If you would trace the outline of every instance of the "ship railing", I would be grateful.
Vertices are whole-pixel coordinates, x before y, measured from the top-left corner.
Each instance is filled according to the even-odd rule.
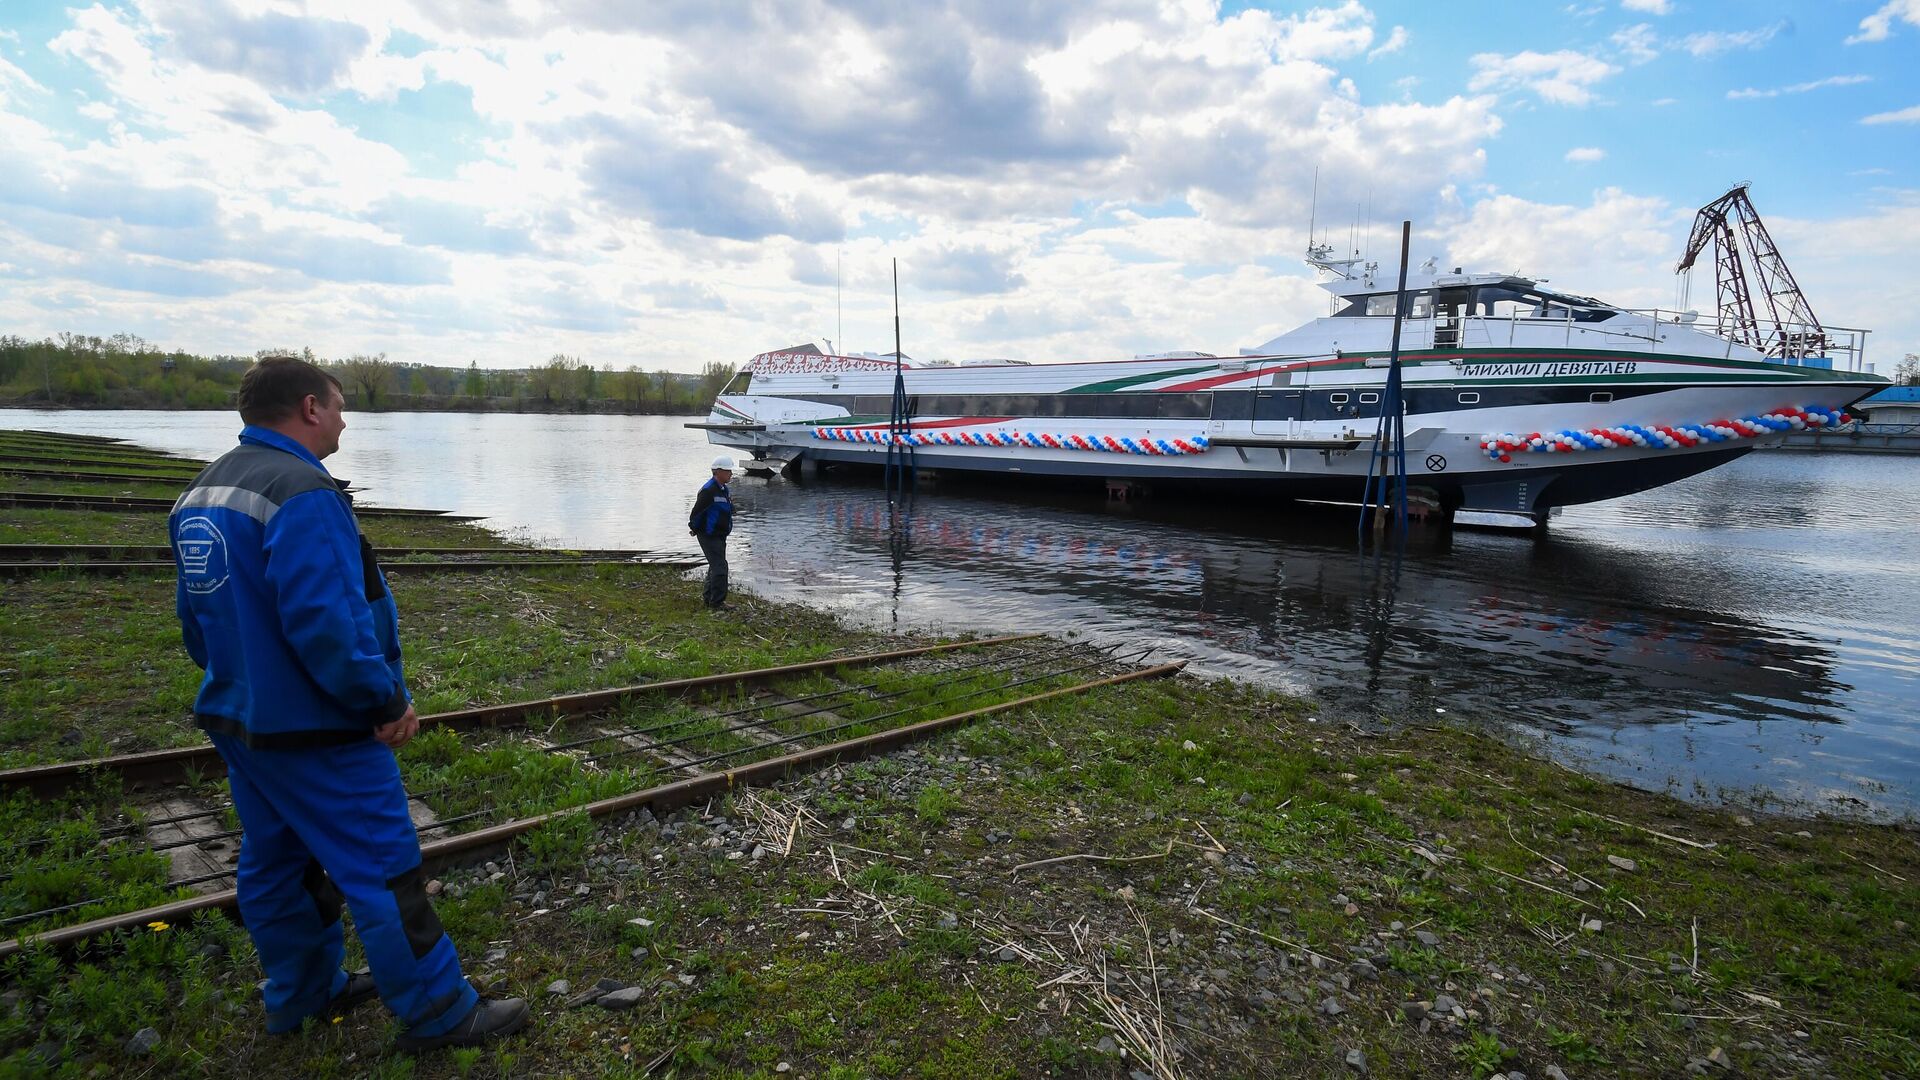
[[[1572,311],[1537,313],[1515,311],[1504,315],[1472,315],[1450,321],[1430,316],[1408,320],[1402,325],[1404,349],[1574,346],[1591,344],[1593,335],[1613,340],[1618,347],[1653,353],[1672,351],[1691,356],[1701,356],[1700,339],[1690,334],[1684,348],[1664,344],[1658,330],[1662,326],[1694,327],[1700,320],[1696,312],[1651,308],[1618,310],[1652,321],[1652,328],[1622,329],[1608,324],[1615,320],[1583,321]],[[1733,359],[1735,350],[1756,350],[1775,362],[1852,371],[1863,370],[1867,330],[1789,323],[1753,342],[1740,341],[1709,323],[1701,329],[1721,340],[1723,358]],[[1576,330],[1583,340],[1575,343]]]
[[[1805,323],[1785,323],[1750,334],[1740,334],[1729,322],[1701,316],[1698,312],[1656,308],[1620,310],[1650,318],[1658,324],[1699,327],[1726,342],[1725,355],[1731,356],[1733,348],[1742,346],[1757,350],[1771,361],[1859,372],[1864,369],[1867,330]]]

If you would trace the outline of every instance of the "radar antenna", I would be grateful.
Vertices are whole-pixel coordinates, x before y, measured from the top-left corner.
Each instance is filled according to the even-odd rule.
[[[1676,268],[1676,274],[1689,271],[1710,242],[1715,248],[1717,299],[1717,332],[1735,342],[1751,346],[1771,358],[1805,358],[1825,355],[1830,345],[1825,332],[1746,193],[1750,185],[1744,181],[1697,212],[1685,253]],[[1761,322],[1755,293],[1765,302],[1770,325]],[[1751,284],[1747,267],[1751,263]]]

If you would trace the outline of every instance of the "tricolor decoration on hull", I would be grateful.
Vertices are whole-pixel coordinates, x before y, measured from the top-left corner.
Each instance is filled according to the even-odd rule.
[[[891,440],[898,444],[921,446],[1023,447],[1041,449],[1078,450],[1156,456],[1173,456],[1206,453],[1210,448],[1210,440],[1204,435],[1168,438],[1005,431],[924,431],[896,435],[880,428],[815,427],[812,434],[815,439],[885,445]]]
[[[1486,435],[1479,444],[1492,460],[1511,463],[1514,452],[1570,452],[1631,447],[1673,449],[1812,428],[1834,427],[1852,421],[1846,412],[1813,404],[1803,409],[1786,408],[1758,416],[1669,426],[1622,425],[1613,427],[1543,433]]]

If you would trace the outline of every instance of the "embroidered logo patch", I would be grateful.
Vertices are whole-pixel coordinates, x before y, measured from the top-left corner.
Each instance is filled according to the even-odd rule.
[[[194,517],[182,520],[177,531],[176,548],[182,583],[189,592],[202,594],[214,592],[227,582],[229,571],[227,544],[223,536],[210,520],[204,517]]]

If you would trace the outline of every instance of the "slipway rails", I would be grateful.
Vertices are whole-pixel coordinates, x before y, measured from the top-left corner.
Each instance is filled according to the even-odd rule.
[[[420,561],[384,561],[380,563],[382,571],[389,574],[468,572],[503,569],[542,569],[597,566],[653,566],[685,569],[704,565],[704,559],[687,556],[667,557],[455,559],[439,559]],[[140,574],[170,574],[176,571],[175,562],[150,560],[130,561],[91,560],[72,561],[34,560],[19,562],[0,562],[0,577],[69,573],[95,575]]]
[[[590,728],[585,736],[552,743],[526,733],[519,744],[566,759],[577,769],[594,770],[613,758],[645,755],[653,766],[647,772],[607,774],[636,787],[584,803],[505,820],[489,808],[437,818],[427,802],[463,790],[484,800],[492,776],[413,792],[427,872],[477,858],[536,828],[569,817],[602,818],[647,808],[657,815],[745,786],[771,783],[795,774],[884,752],[992,715],[1129,681],[1174,675],[1185,662],[1137,667],[1145,652],[1124,659],[1082,643],[1012,635],[655,683],[423,717],[423,726],[474,732],[550,720],[549,735],[564,721],[587,721],[639,696],[762,687],[762,701],[726,711],[705,711],[639,726]],[[0,771],[0,793],[26,791],[55,796],[94,777],[112,773],[131,783],[216,775],[221,767],[210,746]],[[34,946],[68,946],[99,934],[182,918],[200,910],[232,908],[236,894],[228,888],[133,911],[109,914],[0,943],[0,958]],[[228,807],[221,805],[116,826],[118,839],[145,829],[153,851],[227,850],[239,830],[221,828]],[[890,693],[879,692],[880,680],[794,697],[767,692],[766,684],[787,677],[882,664],[903,660],[934,683],[930,701],[924,681]],[[175,858],[169,886],[191,887],[233,876],[225,864]],[[0,919],[0,925],[30,925],[102,903],[92,899]],[[1023,689],[1018,697],[947,712],[967,700]],[[951,664],[955,650],[985,650],[985,657]],[[850,720],[841,714],[862,706],[884,711]],[[985,682],[981,689],[955,690],[955,680]],[[469,824],[472,831],[427,838]],[[728,766],[720,764],[756,755],[758,759]]]
[[[609,560],[696,558],[693,552],[652,549],[603,549],[429,546],[381,546],[375,549],[379,558],[423,556],[442,557],[484,556],[573,557]],[[20,544],[0,544],[0,562],[61,561],[98,559],[117,560],[167,561],[174,557],[171,548],[163,544],[86,544],[24,543]]]
[[[0,491],[0,507],[100,510],[124,512],[171,512],[175,500],[130,496],[87,495],[51,492],[9,491]],[[355,506],[354,513],[360,517],[422,517],[445,522],[467,522],[480,520],[483,515],[455,515],[443,510],[427,509]]]
[[[384,571],[400,574],[589,566],[655,566],[684,569],[704,565],[704,560],[694,553],[640,549],[564,549],[395,546],[376,549]],[[20,577],[43,573],[112,574],[167,574],[176,571],[171,549],[164,545],[124,544],[0,544],[0,577]]]

